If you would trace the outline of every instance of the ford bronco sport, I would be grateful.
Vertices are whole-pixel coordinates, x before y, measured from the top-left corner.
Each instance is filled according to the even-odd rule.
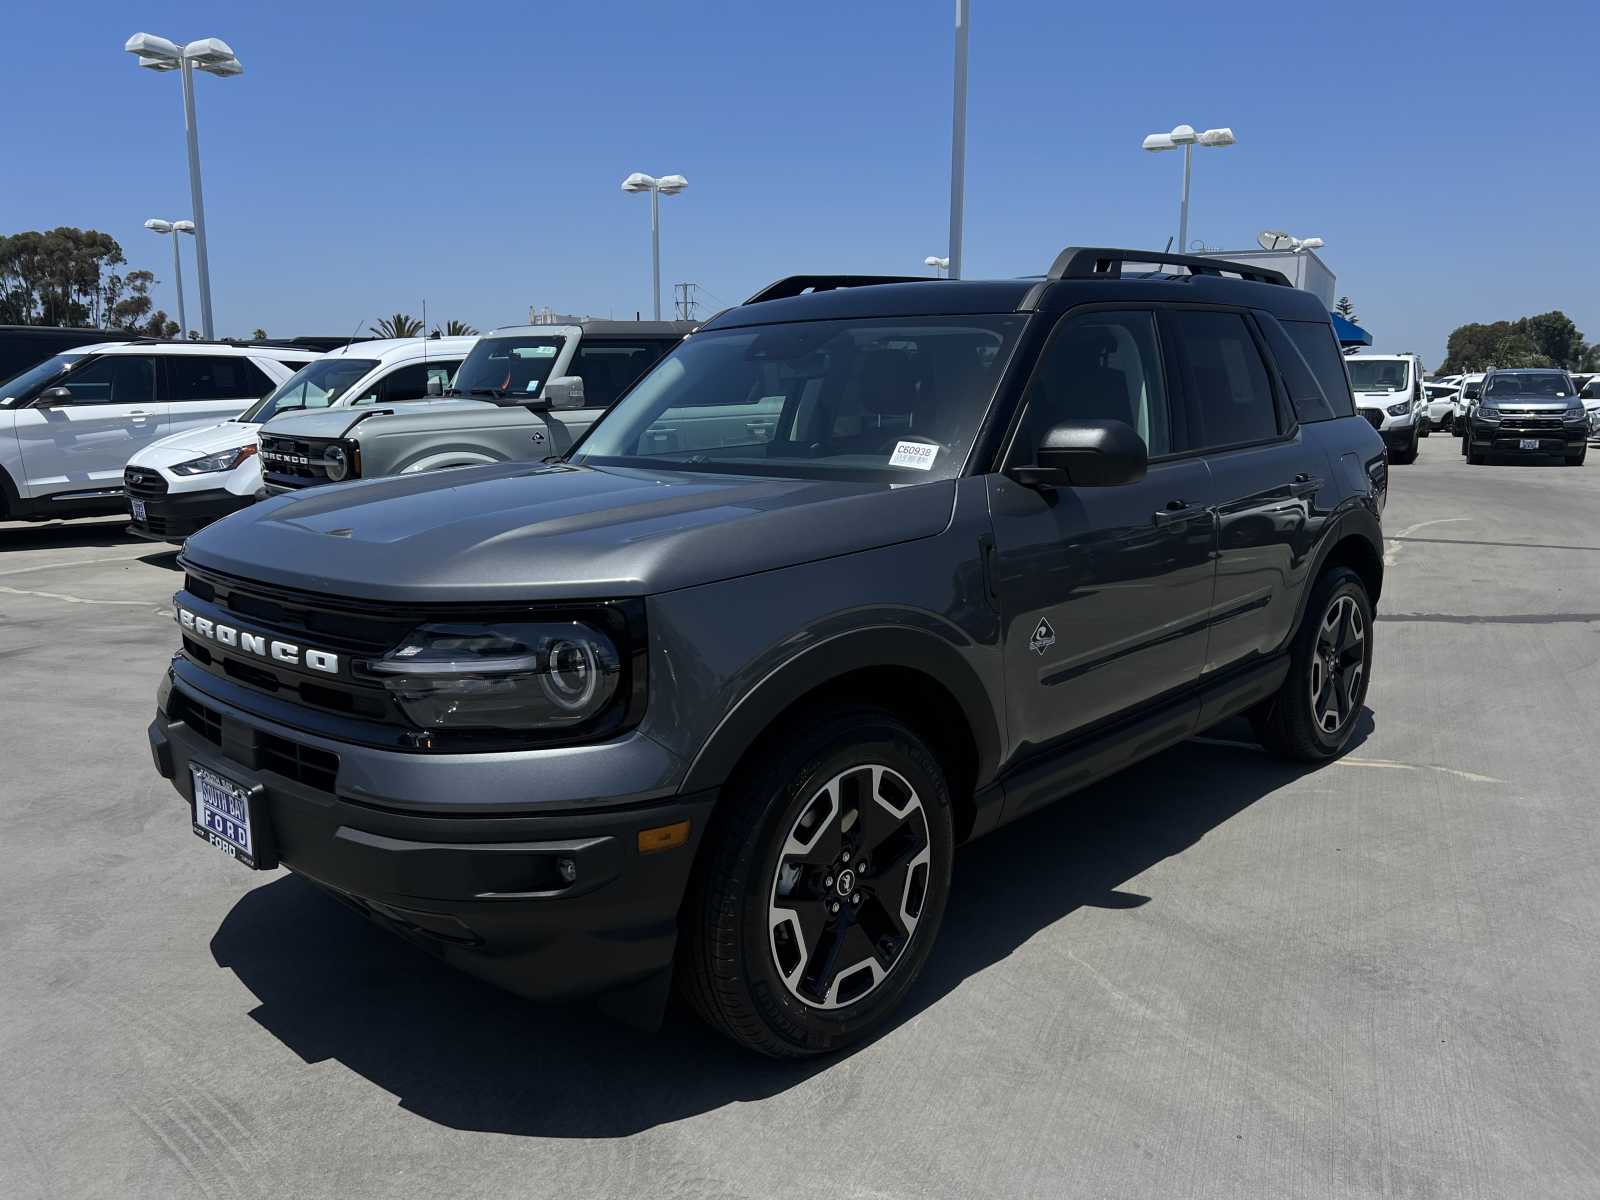
[[[247,867],[287,867],[445,959],[532,998],[600,996],[603,1008],[642,1023],[658,1020],[675,975],[692,1007],[738,1043],[775,1056],[825,1053],[881,1030],[929,957],[946,907],[955,847],[1237,713],[1273,751],[1313,764],[1341,753],[1358,722],[1370,678],[1387,480],[1383,440],[1356,412],[1326,310],[1275,272],[1200,257],[1068,248],[1040,280],[875,283],[859,277],[792,277],[708,321],[642,379],[563,459],[331,486],[265,501],[188,540],[176,608],[181,645],[160,687],[149,736],[156,767],[181,793],[194,833]]]

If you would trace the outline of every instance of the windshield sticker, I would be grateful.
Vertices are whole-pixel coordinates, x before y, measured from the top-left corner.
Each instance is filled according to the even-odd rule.
[[[919,442],[901,441],[896,444],[888,465],[926,471],[932,468],[938,450],[937,446]]]
[[[536,392],[539,386],[539,380],[529,380],[526,385],[526,392],[531,393]]]
[[[557,347],[548,345],[540,345],[536,346],[515,347],[512,351],[513,356],[521,358],[554,358],[557,353]]]

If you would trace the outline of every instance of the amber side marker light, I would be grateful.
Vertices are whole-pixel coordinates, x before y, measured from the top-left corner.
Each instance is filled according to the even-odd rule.
[[[638,833],[637,841],[639,853],[652,853],[672,849],[685,844],[690,830],[690,820],[684,820],[673,824],[642,830]]]

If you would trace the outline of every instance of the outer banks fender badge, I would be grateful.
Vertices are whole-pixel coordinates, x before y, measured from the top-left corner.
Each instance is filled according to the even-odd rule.
[[[1037,654],[1041,655],[1056,643],[1055,632],[1047,619],[1041,619],[1030,637],[1028,644],[1030,649]]]

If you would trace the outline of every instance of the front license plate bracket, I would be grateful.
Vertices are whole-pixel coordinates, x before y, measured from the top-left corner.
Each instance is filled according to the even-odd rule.
[[[199,763],[190,763],[191,798],[191,827],[195,835],[250,869],[272,870],[279,865],[263,784],[243,782],[233,774]]]

